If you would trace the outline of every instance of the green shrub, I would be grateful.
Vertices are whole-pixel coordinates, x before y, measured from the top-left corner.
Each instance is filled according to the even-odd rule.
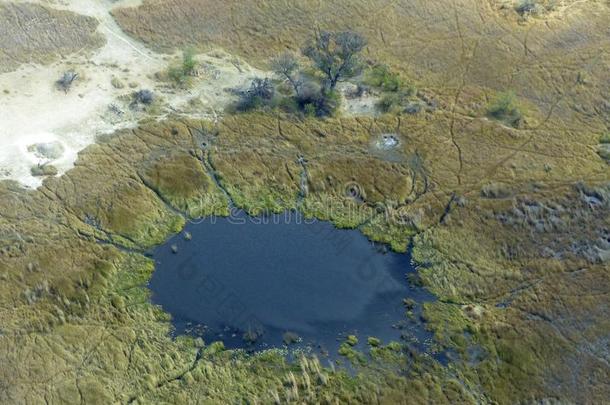
[[[514,127],[518,127],[522,120],[522,113],[517,103],[515,92],[510,91],[499,94],[489,106],[487,112],[489,117],[496,119]]]
[[[172,66],[168,68],[167,74],[169,79],[176,84],[181,86],[187,83],[188,79],[184,74],[183,69],[179,66]]]
[[[167,71],[167,77],[175,84],[180,87],[186,87],[190,86],[192,76],[194,76],[197,65],[197,62],[195,58],[195,54],[192,49],[188,48],[183,51],[182,59],[182,63],[179,65],[174,65],[169,67]]]
[[[310,117],[315,117],[316,115],[316,108],[314,104],[309,103],[304,105],[303,109],[305,116]]]
[[[383,94],[377,104],[377,108],[384,113],[398,113],[403,112],[406,107],[410,102],[415,93],[416,92],[414,88],[410,87],[397,92],[391,92]]]
[[[341,107],[341,98],[339,94],[335,91],[326,91],[321,94],[315,105],[316,109],[316,116],[321,117],[334,116]]]
[[[338,352],[341,356],[345,357],[353,364],[357,364],[362,365],[366,364],[366,359],[362,353],[356,350],[350,345],[345,342],[340,345]]]
[[[334,116],[341,106],[341,98],[337,91],[330,90],[323,90],[319,88],[312,88],[308,89],[304,88],[296,98],[296,102],[303,114],[307,116],[325,117]]]
[[[532,15],[538,15],[557,9],[559,2],[556,0],[519,0],[515,5],[515,11],[522,16],[526,17]]]
[[[521,0],[515,5],[515,9],[520,15],[524,15],[535,14],[539,12],[540,8],[540,7],[535,0]]]
[[[278,97],[274,100],[274,104],[280,109],[285,112],[289,114],[298,114],[300,110],[298,103],[294,97],[286,96]]]
[[[182,70],[184,75],[194,75],[197,66],[197,62],[195,59],[195,53],[192,48],[188,48],[183,51],[183,55]]]
[[[403,86],[403,82],[398,73],[394,72],[386,65],[379,64],[372,67],[367,73],[364,82],[370,86],[380,89],[386,92],[397,92],[401,90]]]
[[[604,134],[600,137],[599,142],[601,144],[610,144],[610,132]]]
[[[381,97],[381,99],[377,103],[377,107],[381,112],[386,113],[394,112],[395,113],[399,112],[400,108],[403,104],[403,99],[400,94],[394,93],[386,94]]]

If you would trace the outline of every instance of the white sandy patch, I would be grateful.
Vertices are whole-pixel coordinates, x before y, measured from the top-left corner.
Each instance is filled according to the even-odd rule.
[[[379,97],[368,92],[364,92],[363,94],[358,94],[358,86],[353,83],[347,82],[339,83],[339,84],[337,89],[342,97],[342,108],[344,113],[349,116],[375,116],[379,115],[377,104],[380,100]]]
[[[123,33],[109,13],[113,7],[136,6],[140,0],[107,1],[101,0],[68,0],[64,1],[40,1],[41,4],[94,17],[100,22],[98,30],[106,39],[106,44],[91,55],[75,54],[49,66],[29,65],[23,66],[17,71],[0,75],[0,179],[14,179],[28,187],[37,188],[43,180],[30,174],[32,165],[49,163],[57,167],[60,175],[73,166],[79,151],[95,141],[96,135],[135,125],[142,116],[128,111],[123,97],[138,89],[150,89],[166,103],[160,117],[169,112],[178,113],[186,112],[190,116],[215,117],[234,97],[225,89],[246,86],[253,77],[266,75],[225,53],[217,52],[199,56],[202,74],[189,91],[173,89],[156,81],[153,74],[165,69],[171,57],[155,53]],[[61,158],[51,161],[43,161],[27,148],[31,145],[51,141],[60,142],[66,151]],[[79,76],[68,94],[56,89],[55,82],[68,69],[77,72]],[[114,104],[127,113],[118,116],[109,112],[110,104]],[[120,90],[110,84],[114,76],[126,86]],[[200,111],[192,106],[201,106]],[[192,99],[199,101],[193,105]]]

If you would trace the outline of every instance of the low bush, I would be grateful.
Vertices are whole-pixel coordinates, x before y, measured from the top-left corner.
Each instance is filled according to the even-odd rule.
[[[56,81],[56,85],[58,89],[67,93],[70,89],[75,80],[78,78],[78,74],[72,71],[68,71],[63,73],[60,79]]]
[[[298,94],[293,94],[287,95],[278,90],[273,82],[269,79],[256,78],[252,82],[250,86],[247,90],[240,93],[240,100],[230,109],[239,112],[245,112],[260,109],[278,109],[290,114],[301,115],[312,117],[326,117],[335,115],[339,109],[341,104],[341,98],[338,92],[325,89],[313,81],[304,81],[300,87]]]
[[[381,97],[377,104],[377,108],[384,113],[398,113],[403,105],[405,101],[401,93],[391,93],[390,94],[386,94]]]
[[[481,192],[481,196],[485,198],[492,199],[504,199],[510,197],[513,193],[513,191],[508,185],[500,183],[492,183],[486,185],[482,187]]]
[[[197,62],[195,58],[195,52],[189,48],[183,51],[182,62],[176,65],[170,66],[167,71],[167,76],[169,80],[179,87],[189,87],[191,84],[191,78],[196,74]]]
[[[197,66],[197,62],[195,58],[195,53],[192,48],[188,48],[183,51],[182,70],[185,75],[191,76],[195,74]]]
[[[366,74],[364,79],[364,83],[372,87],[380,89],[387,92],[397,92],[401,90],[403,86],[403,82],[399,74],[393,71],[386,65],[379,64],[372,67]]]
[[[244,112],[271,106],[274,98],[275,92],[274,84],[267,78],[263,79],[259,78],[255,78],[251,83],[249,88],[245,91],[241,93],[241,97],[236,106],[236,111]]]
[[[119,89],[123,89],[125,86],[121,80],[117,77],[113,76],[111,79],[111,84],[114,88]]]
[[[167,76],[170,80],[172,82],[176,85],[182,87],[188,84],[189,80],[188,76],[186,76],[180,66],[170,66],[167,71]]]
[[[404,112],[411,113],[415,113],[421,110],[419,104],[413,102],[413,97],[417,92],[415,88],[406,84],[397,72],[392,71],[387,65],[379,64],[372,67],[365,75],[363,83],[368,86],[375,89],[380,90],[382,94],[376,106],[379,111],[383,113],[400,113]]]
[[[540,7],[535,0],[521,0],[515,5],[515,9],[519,14],[524,15],[529,14],[533,14],[537,13],[540,8]]]
[[[514,127],[518,127],[523,119],[522,113],[518,105],[515,93],[510,91],[499,94],[492,102],[487,109],[487,113],[490,117],[503,122]]]
[[[383,94],[377,104],[377,108],[384,113],[397,113],[404,112],[405,109],[409,104],[416,92],[415,88],[407,88],[397,92],[391,92]]]
[[[549,11],[552,11],[556,9],[558,5],[558,0],[519,0],[515,5],[515,11],[522,16],[525,17],[533,15],[539,15]]]
[[[300,112],[307,116],[324,117],[334,116],[341,106],[341,98],[337,91],[331,90],[327,90],[314,87],[309,87],[303,90],[296,98],[296,102],[299,108]]]
[[[133,99],[132,104],[140,104],[149,105],[153,103],[154,99],[154,93],[150,90],[146,89],[143,89],[138,91],[133,94]]]

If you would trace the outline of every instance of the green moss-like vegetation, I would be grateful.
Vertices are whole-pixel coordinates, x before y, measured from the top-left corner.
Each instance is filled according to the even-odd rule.
[[[367,340],[368,345],[372,347],[376,347],[380,346],[381,342],[379,338],[373,337],[368,337]]]
[[[434,331],[436,341],[448,347],[463,351],[466,349],[467,342],[464,336],[470,330],[471,325],[460,306],[453,304],[424,304],[424,316],[431,330]]]
[[[366,360],[365,355],[354,348],[350,341],[346,341],[340,345],[338,352],[341,356],[343,356],[350,361],[353,365],[366,365]]]
[[[389,244],[392,249],[397,252],[406,252],[408,244],[412,236],[415,236],[416,230],[412,225],[403,223],[395,218],[387,218],[386,213],[376,215],[362,227],[362,232],[372,240],[383,243]]]
[[[188,217],[195,218],[210,215],[228,215],[228,201],[206,171],[206,165],[201,161],[205,158],[202,154],[195,157],[187,153],[180,154],[174,153],[173,156],[164,157],[152,162],[143,175],[146,184],[157,192],[169,203],[177,209],[185,213]]]
[[[355,346],[358,342],[358,338],[354,335],[348,335],[346,338],[346,343],[351,346]]]

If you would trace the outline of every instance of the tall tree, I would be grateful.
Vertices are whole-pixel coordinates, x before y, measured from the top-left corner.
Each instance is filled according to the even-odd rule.
[[[299,63],[295,55],[290,52],[285,52],[271,59],[271,68],[275,74],[287,80],[292,86],[297,96],[299,96],[302,83],[299,77]]]
[[[355,76],[360,72],[362,65],[359,54],[363,50],[367,43],[366,39],[361,35],[353,31],[333,32],[321,31],[302,50],[303,54],[311,60],[315,67],[319,69],[325,77],[325,88],[328,90],[334,90],[339,81]]]

